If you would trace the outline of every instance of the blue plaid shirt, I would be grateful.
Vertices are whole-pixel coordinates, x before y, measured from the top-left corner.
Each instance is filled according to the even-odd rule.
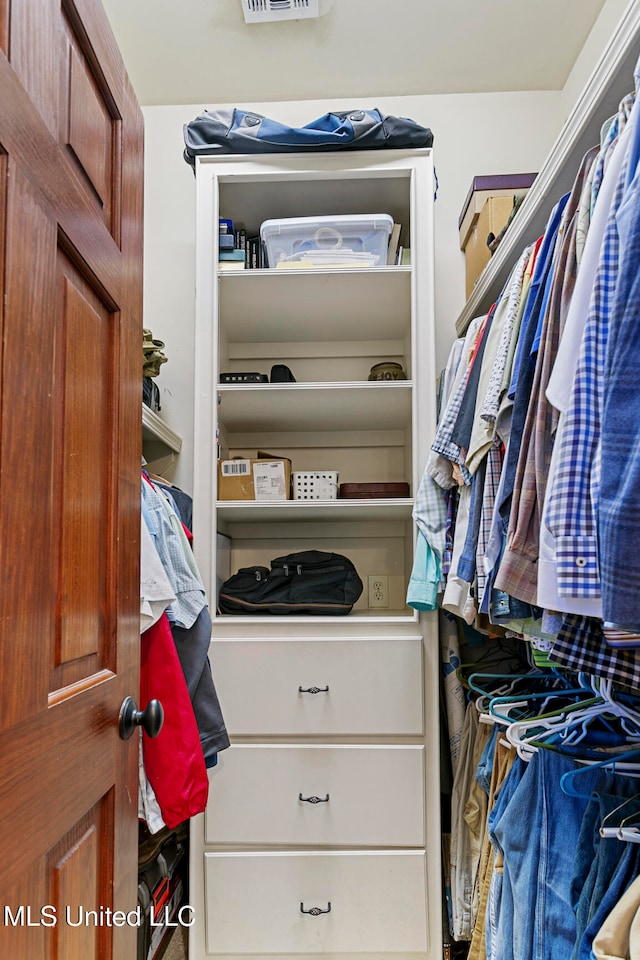
[[[571,397],[561,434],[556,441],[560,446],[558,465],[549,496],[546,518],[549,529],[555,538],[558,597],[597,598],[600,594],[596,513],[599,494],[600,468],[600,426],[605,358],[611,309],[618,271],[619,239],[615,216],[623,195],[627,164],[623,162],[609,214],[581,345]]]
[[[640,458],[638,446],[640,415],[640,392],[638,388],[638,327],[640,319],[640,100],[634,108],[627,133],[629,138],[626,189],[616,216],[620,243],[620,267],[612,309],[607,349],[602,416],[602,462],[613,467],[602,471],[598,519],[603,618],[606,628],[610,625],[637,633],[640,623],[640,562],[637,549],[640,526]],[[640,84],[639,64],[636,70],[636,87]]]

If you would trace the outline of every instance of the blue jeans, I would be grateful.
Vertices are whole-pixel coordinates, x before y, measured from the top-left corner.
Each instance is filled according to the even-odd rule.
[[[575,854],[587,800],[564,795],[560,787],[560,775],[576,767],[570,757],[541,748],[531,759],[508,800],[496,815],[492,827],[492,837],[504,852],[504,874],[499,912],[495,934],[496,949],[492,960],[557,960],[570,957],[576,938],[576,920],[571,900],[571,887]],[[585,772],[580,781],[580,789],[586,794],[591,793],[603,772],[599,769]]]
[[[498,725],[493,725],[490,735],[484,748],[475,775],[476,781],[488,796],[489,795],[493,768],[496,742],[499,729]]]
[[[629,886],[640,873],[640,845],[633,843],[622,843],[614,839],[603,840],[603,844],[618,844],[621,852],[618,863],[598,905],[594,912],[586,929],[580,938],[578,954],[579,960],[590,960],[592,953],[592,944],[605,919],[618,902]]]
[[[512,891],[510,885],[505,883],[505,869],[496,866],[492,874],[487,904],[486,925],[486,950],[487,960],[508,960],[508,952],[503,948],[512,942],[514,909]],[[488,819],[488,827],[495,863],[500,862],[505,854],[499,830],[502,819],[509,808],[511,800],[528,768],[526,762],[516,758],[502,785]]]
[[[607,892],[625,851],[625,845],[615,838],[601,838],[599,828],[606,816],[617,808],[624,799],[632,797],[638,790],[638,781],[628,777],[609,775],[605,784],[601,785],[599,795],[589,804],[585,814],[576,853],[572,886],[572,899],[576,913],[577,937],[571,960],[588,959],[591,951],[591,938],[587,944],[584,934]],[[625,806],[626,815],[630,815],[640,804]]]

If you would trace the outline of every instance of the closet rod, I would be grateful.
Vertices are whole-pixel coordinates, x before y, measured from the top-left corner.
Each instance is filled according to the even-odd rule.
[[[462,336],[473,318],[486,313],[507,280],[511,267],[526,245],[542,234],[552,207],[563,194],[570,190],[582,158],[589,148],[598,142],[602,123],[616,112],[619,103],[634,87],[633,72],[640,53],[640,0],[631,0],[592,74],[507,232],[473,290],[455,325],[457,335]]]

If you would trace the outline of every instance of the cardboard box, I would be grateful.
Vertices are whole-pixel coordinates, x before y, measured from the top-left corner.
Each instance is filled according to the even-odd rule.
[[[460,244],[460,249],[464,250],[470,233],[487,199],[495,197],[508,196],[512,197],[516,194],[526,193],[538,174],[529,173],[525,174],[491,175],[474,177],[466,197],[458,220]]]
[[[466,262],[466,298],[470,296],[477,280],[490,259],[491,253],[487,244],[488,235],[492,233],[497,236],[505,226],[513,207],[513,197],[503,197],[489,198],[485,203],[470,233],[464,250]]]
[[[458,220],[460,249],[465,252],[466,262],[466,296],[469,297],[478,278],[491,257],[486,243],[489,233],[493,233],[497,236],[506,224],[512,209],[514,196],[525,194],[535,179],[536,173],[478,176],[474,178],[464,203]]]
[[[291,461],[285,458],[266,455],[255,458],[238,458],[218,461],[218,500],[256,500],[265,502],[287,500],[291,498]]]

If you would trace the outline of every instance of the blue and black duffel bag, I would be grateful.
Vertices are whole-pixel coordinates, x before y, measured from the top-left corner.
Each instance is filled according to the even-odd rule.
[[[362,594],[363,584],[352,561],[344,555],[313,550],[308,550],[273,559],[270,568],[259,566],[241,568],[221,585],[218,600],[218,608],[221,614],[249,615],[264,614],[280,615],[299,614],[322,615],[347,615]]]
[[[196,157],[209,155],[348,150],[397,149],[432,147],[433,135],[430,130],[407,118],[384,115],[377,109],[330,112],[303,127],[295,128],[253,112],[230,107],[204,112],[184,126],[185,160],[194,167]]]

